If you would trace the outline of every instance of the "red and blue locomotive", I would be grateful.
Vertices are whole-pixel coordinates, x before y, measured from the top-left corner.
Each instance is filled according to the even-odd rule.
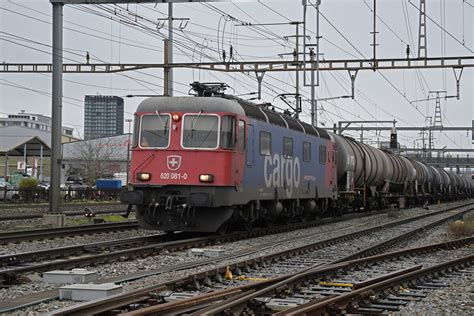
[[[213,232],[224,231],[230,226],[248,229],[258,223],[268,225],[278,221],[290,221],[320,216],[355,208],[362,204],[374,208],[381,206],[401,193],[418,194],[415,187],[406,184],[414,182],[415,170],[406,158],[398,158],[391,154],[380,154],[379,150],[327,132],[291,117],[272,110],[271,106],[259,105],[222,93],[222,85],[207,85],[194,83],[193,87],[198,95],[194,97],[154,97],[146,99],[139,105],[135,115],[135,128],[133,137],[130,190],[120,196],[123,203],[136,206],[136,215],[142,227],[167,231]],[[397,169],[388,174],[387,165],[393,160]],[[390,187],[385,180],[393,178],[399,181]],[[363,194],[356,188],[364,185]]]
[[[336,197],[335,145],[327,132],[266,108],[241,99],[226,95],[206,96],[207,90],[202,90],[199,97],[154,97],[143,101],[136,110],[131,167],[131,184],[133,191],[126,192],[121,198],[123,203],[132,204],[137,207],[137,217],[143,227],[171,231],[188,231],[213,232],[227,228],[229,224],[242,226],[247,228],[260,221],[268,224],[283,218],[290,219],[326,210]]]

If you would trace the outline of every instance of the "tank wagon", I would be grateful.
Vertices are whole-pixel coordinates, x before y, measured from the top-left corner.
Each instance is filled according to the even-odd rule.
[[[248,230],[255,225],[271,225],[278,221],[295,221],[356,211],[361,208],[376,210],[404,200],[405,204],[418,203],[441,198],[461,198],[473,195],[474,186],[472,181],[413,160],[357,142],[353,139],[328,132],[273,110],[271,105],[258,105],[223,93],[223,84],[209,85],[192,83],[197,95],[193,97],[154,97],[144,100],[137,108],[133,135],[130,190],[121,195],[121,202],[136,206],[138,219],[143,228],[167,231],[222,232],[232,225]]]

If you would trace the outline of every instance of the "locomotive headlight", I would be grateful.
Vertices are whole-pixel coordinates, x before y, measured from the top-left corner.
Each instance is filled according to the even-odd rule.
[[[172,115],[172,119],[174,122],[178,122],[180,119],[180,115],[178,114],[174,114]]]
[[[149,181],[151,178],[151,174],[149,173],[137,173],[137,179],[141,181]]]
[[[214,178],[213,175],[209,174],[201,174],[199,177],[200,182],[204,182],[209,183],[213,182]]]

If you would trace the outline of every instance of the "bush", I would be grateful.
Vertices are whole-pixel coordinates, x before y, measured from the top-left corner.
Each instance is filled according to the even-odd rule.
[[[449,223],[449,229],[452,234],[457,238],[463,237],[466,236],[470,236],[474,234],[474,215],[472,214],[465,216],[465,217],[463,221],[459,220]]]
[[[25,178],[21,180],[19,184],[19,189],[22,190],[26,191],[27,190],[32,190],[36,189],[39,183],[36,179],[32,178]]]
[[[23,200],[27,202],[34,201],[39,192],[38,186],[39,182],[36,179],[32,178],[23,178],[19,184],[19,189],[20,195]]]

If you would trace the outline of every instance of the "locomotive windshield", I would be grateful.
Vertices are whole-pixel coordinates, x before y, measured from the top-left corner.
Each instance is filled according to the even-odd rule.
[[[185,115],[183,121],[183,131],[182,144],[183,148],[215,149],[218,145],[218,117],[214,115],[204,115],[200,113],[196,115]]]
[[[170,115],[154,114],[150,115],[144,115],[141,120],[140,146],[143,147],[164,148],[168,147],[169,143],[169,139]]]

